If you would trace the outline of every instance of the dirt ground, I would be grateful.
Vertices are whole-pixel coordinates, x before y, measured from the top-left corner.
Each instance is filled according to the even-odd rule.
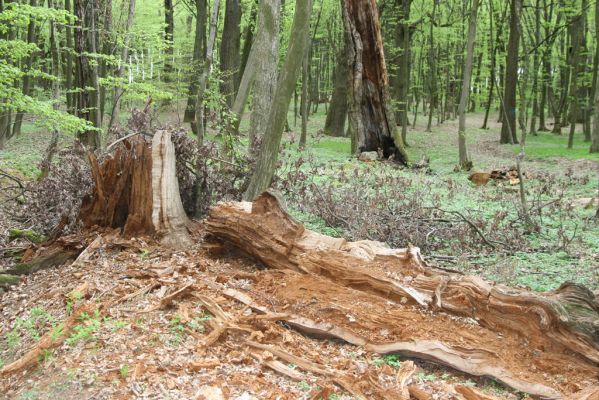
[[[230,248],[207,249],[203,239],[203,226],[198,224],[194,239],[196,245],[182,252],[161,247],[150,239],[136,238],[125,240],[111,232],[87,237],[94,250],[80,256],[75,262],[57,269],[44,270],[23,278],[21,284],[0,296],[0,358],[5,366],[19,359],[47,337],[59,343],[37,354],[37,361],[31,367],[3,377],[0,381],[0,397],[8,399],[121,399],[134,398],[161,399],[398,399],[407,397],[427,399],[513,399],[527,397],[488,379],[473,377],[435,365],[392,356],[380,356],[359,346],[302,334],[277,318],[280,313],[291,312],[319,321],[327,321],[346,326],[374,340],[407,339],[444,336],[452,343],[468,347],[468,343],[489,334],[471,320],[446,316],[433,317],[405,307],[395,315],[389,300],[333,284],[328,280],[271,270]],[[551,359],[536,364],[546,371],[547,384],[569,392],[575,392],[597,383],[598,368],[562,376],[564,365],[550,365]],[[264,314],[232,297],[229,290],[242,293],[269,312]],[[506,338],[493,350],[500,353],[521,345]],[[58,341],[57,328],[70,331],[62,343]],[[67,322],[75,317],[73,327]]]

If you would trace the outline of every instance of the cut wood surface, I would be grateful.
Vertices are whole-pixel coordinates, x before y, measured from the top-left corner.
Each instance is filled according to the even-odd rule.
[[[596,384],[599,371],[599,306],[590,290],[574,284],[565,284],[556,291],[541,293],[495,285],[473,276],[464,276],[434,269],[426,264],[417,248],[392,249],[373,241],[349,242],[310,231],[287,214],[273,194],[265,193],[254,202],[227,202],[213,207],[206,222],[207,231],[213,237],[233,244],[275,271],[264,271],[255,286],[276,300],[275,305],[261,304],[274,312],[284,311],[294,316],[290,324],[305,332],[322,336],[333,336],[380,353],[397,353],[446,365],[469,374],[492,377],[508,386],[544,398],[558,398],[571,395]]]

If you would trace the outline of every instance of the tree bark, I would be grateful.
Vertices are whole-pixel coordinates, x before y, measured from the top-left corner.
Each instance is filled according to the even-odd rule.
[[[579,116],[579,78],[581,59],[580,55],[582,44],[584,37],[583,12],[581,8],[580,12],[568,20],[568,28],[571,42],[570,45],[571,50],[570,61],[570,78],[571,82],[570,87],[571,92],[570,111],[570,127],[567,148],[571,149],[573,146],[575,131]]]
[[[77,97],[77,116],[90,122],[97,127],[98,102],[97,104],[98,93],[94,93],[97,88],[97,78],[94,82],[94,69],[90,62],[87,54],[90,52],[91,48],[90,28],[94,25],[92,20],[95,16],[91,9],[94,7],[94,2],[90,0],[74,0],[74,13],[77,18],[77,24],[75,30],[76,71]],[[85,129],[77,133],[77,140],[90,149],[95,149],[100,147],[100,137],[97,131],[89,129]]]
[[[135,0],[129,0],[128,14],[124,32],[124,36],[123,47],[121,51],[121,61],[115,73],[115,78],[119,79],[123,77],[124,69],[129,57],[130,30],[133,23],[135,12]],[[116,122],[117,122],[121,99],[124,92],[124,88],[120,82],[113,90],[113,95],[111,115],[108,127],[109,132]]]
[[[595,90],[594,97],[594,112],[593,125],[590,149],[590,153],[599,153],[599,90]],[[599,2],[595,2],[595,37],[599,39]],[[597,48],[596,49],[595,73],[593,75],[595,88],[598,84],[597,79],[598,79],[597,72],[597,66],[599,58],[599,44],[596,44]],[[599,207],[596,214],[599,216]]]
[[[293,40],[293,38],[305,38],[309,31],[311,7],[311,0],[296,0],[296,8],[291,30],[289,46],[284,64],[280,73],[272,107],[258,157],[256,167],[244,196],[245,199],[252,199],[269,187],[274,174],[279,153],[280,144],[287,117],[287,113],[290,101],[293,94],[305,48],[305,40]]]
[[[227,242],[256,258],[269,268],[280,270],[276,280],[269,281],[269,289],[290,304],[294,303],[292,292],[299,284],[309,297],[317,300],[316,314],[321,322],[318,331],[377,352],[392,353],[413,356],[415,347],[421,350],[416,357],[446,365],[472,375],[491,377],[508,386],[541,398],[566,398],[583,387],[564,383],[588,381],[587,386],[594,386],[599,360],[599,339],[596,335],[599,306],[592,292],[583,286],[566,283],[554,292],[541,293],[491,284],[477,277],[460,275],[429,267],[424,261],[418,248],[391,249],[378,242],[368,241],[348,242],[344,239],[325,236],[307,229],[286,213],[275,195],[268,192],[258,197],[253,203],[241,202],[221,203],[210,210],[206,228],[210,238]],[[331,313],[326,312],[327,298],[351,299],[361,306],[355,308],[355,320],[348,324],[346,315],[329,323],[338,309]],[[378,314],[371,319],[372,310],[383,308],[390,333],[372,343],[372,329],[379,330],[384,327],[370,324],[375,320],[382,320]],[[299,307],[291,306],[286,312],[293,314],[294,309],[308,317],[313,311],[305,302]],[[422,327],[416,332],[402,334],[412,323]],[[462,317],[476,322],[465,326]],[[557,370],[554,365],[569,365]]]
[[[348,110],[348,86],[349,82],[348,78],[346,36],[345,36],[340,47],[337,57],[337,61],[334,74],[334,88],[325,123],[324,134],[331,136],[345,136],[345,126]]]
[[[257,20],[257,28],[255,38],[250,50],[247,63],[242,76],[232,110],[236,117],[235,131],[237,132],[252,85],[255,95],[252,101],[252,111],[250,119],[249,140],[250,151],[256,150],[256,144],[265,130],[271,108],[277,81],[277,64],[279,44],[278,36],[280,21],[280,11],[281,5],[280,0],[264,0],[260,2]]]
[[[407,164],[408,158],[401,135],[398,133],[393,113],[390,108],[388,80],[377,6],[375,0],[342,0],[342,9],[345,28],[348,36],[349,72],[350,79],[349,92],[349,113],[350,129],[354,137],[355,145],[354,151],[360,152],[381,150],[384,157],[392,157],[399,163]]]
[[[220,89],[226,100],[227,105],[232,108],[239,82],[240,52],[240,29],[241,13],[240,0],[226,0],[226,6],[223,30],[220,46],[220,69],[222,73],[222,81]]]
[[[206,0],[195,0],[196,10],[196,20],[194,46],[191,73],[190,82],[188,92],[188,97],[186,109],[184,115],[184,122],[191,123],[194,119],[196,106],[197,96],[198,77],[201,72],[201,65],[203,62],[203,55],[204,41],[206,29],[207,8],[207,4]]]
[[[517,93],[518,69],[518,59],[520,35],[520,16],[522,3],[521,0],[512,0],[511,4],[510,21],[510,30],[506,60],[506,68],[505,83],[503,101],[504,112],[500,140],[500,144],[513,143],[518,143],[516,120],[516,111],[517,103],[516,99]]]
[[[165,44],[164,59],[164,81],[169,83],[172,79],[174,48],[174,7],[173,0],[164,0],[165,23],[164,40]]]
[[[215,0],[210,21],[210,27],[208,39],[206,47],[206,52],[200,75],[198,82],[197,98],[196,103],[194,123],[192,123],[192,129],[196,133],[198,146],[202,147],[205,134],[204,115],[205,104],[204,103],[205,99],[204,98],[207,85],[208,77],[211,71],[211,67],[213,62],[213,52],[216,39],[218,16],[220,8],[220,0]]]
[[[479,0],[473,0],[471,6],[468,30],[466,52],[466,59],[463,74],[461,94],[458,108],[459,120],[458,136],[459,162],[460,169],[469,170],[473,167],[468,155],[466,143],[466,109],[468,102],[473,65],[474,49],[476,36],[477,16],[478,6]]]
[[[33,54],[24,59],[24,71],[25,73],[23,77],[22,91],[23,95],[28,96],[31,94],[32,86],[32,76],[28,73],[32,66],[34,59],[34,55]],[[21,129],[24,116],[24,112],[18,112],[16,113],[11,136],[19,136],[21,132]],[[27,34],[27,43],[34,44],[36,40],[36,24],[35,19],[31,18],[28,25]],[[30,0],[28,6],[35,7],[37,3],[37,0]]]
[[[187,229],[189,222],[183,208],[179,193],[178,180],[176,174],[176,160],[170,131],[157,131],[151,143],[146,141],[141,134],[123,141],[112,155],[99,165],[93,153],[89,151],[88,155],[92,169],[93,191],[83,199],[79,218],[86,227],[98,226],[123,229],[123,234],[128,237],[140,234],[155,234],[160,235],[165,245],[182,248],[191,244]]]

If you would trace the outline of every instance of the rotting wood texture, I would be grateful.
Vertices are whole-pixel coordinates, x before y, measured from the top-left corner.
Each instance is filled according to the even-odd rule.
[[[231,243],[270,267],[282,271],[270,279],[263,280],[274,298],[287,305],[296,305],[296,320],[289,324],[312,335],[336,337],[379,353],[395,353],[436,362],[473,375],[492,377],[510,387],[544,398],[561,398],[596,385],[599,372],[599,306],[591,292],[580,285],[564,284],[554,292],[538,293],[492,284],[474,276],[464,276],[434,269],[425,263],[417,248],[391,249],[378,242],[367,241],[353,242],[321,235],[306,228],[287,214],[273,194],[264,193],[254,203],[244,202],[221,203],[212,208],[206,224],[208,233],[213,237]],[[354,305],[340,316],[333,304]]]
[[[191,243],[187,230],[188,221],[181,202],[176,174],[176,162],[174,148],[170,138],[171,132],[164,130],[156,132],[152,142],[147,141],[140,135],[123,140],[112,155],[99,164],[93,153],[89,153],[89,157],[94,185],[93,191],[83,199],[80,216],[84,226],[89,228],[95,226],[115,228],[122,228],[126,237],[142,234],[159,234],[166,245],[181,247]]]

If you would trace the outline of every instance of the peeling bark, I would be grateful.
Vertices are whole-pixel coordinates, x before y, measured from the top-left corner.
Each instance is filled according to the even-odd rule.
[[[417,248],[391,249],[378,242],[366,241],[353,242],[325,236],[306,229],[283,210],[276,197],[267,192],[253,202],[221,203],[213,208],[206,223],[208,232],[211,236],[231,243],[271,268],[285,272],[272,281],[270,290],[278,297],[288,298],[288,305],[298,300],[290,292],[298,285],[315,289],[308,292],[322,311],[330,298],[353,297],[360,310],[370,305],[380,311],[380,316],[365,312],[361,317],[372,321],[356,320],[363,328],[359,330],[344,317],[338,320],[345,326],[328,323],[321,310],[317,321],[303,316],[309,307],[300,308],[302,314],[288,320],[306,332],[336,337],[381,353],[398,353],[444,364],[473,375],[491,376],[506,385],[544,398],[557,398],[569,391],[577,391],[546,377],[562,375],[575,382],[592,381],[599,371],[599,305],[590,291],[579,285],[565,284],[556,291],[540,293],[494,285],[476,277],[459,275],[431,268],[424,261]],[[383,342],[372,341],[368,336],[383,328],[394,329],[394,321],[413,321],[427,325],[422,337],[411,335],[401,340]],[[554,365],[569,365],[569,369],[552,370]],[[454,342],[450,340],[457,335],[462,338]],[[369,335],[364,329],[374,329]]]
[[[139,234],[159,234],[168,245],[181,247],[190,243],[187,231],[188,220],[182,206],[176,174],[174,146],[170,139],[170,132],[162,130],[156,133],[151,143],[139,136],[124,140],[118,149],[100,165],[93,154],[89,153],[94,185],[93,192],[83,199],[80,218],[86,227],[96,226],[115,228],[122,228],[124,236],[131,236]]]

